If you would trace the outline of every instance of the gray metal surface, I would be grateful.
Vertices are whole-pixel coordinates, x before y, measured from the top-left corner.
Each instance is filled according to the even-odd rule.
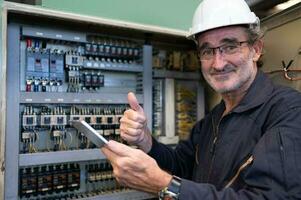
[[[5,127],[6,121],[6,82],[7,60],[7,53],[6,49],[7,45],[7,37],[3,37],[7,35],[7,10],[5,9],[1,9],[0,12],[0,28],[1,26],[0,34],[2,35],[2,39],[0,42],[0,64],[1,62],[0,69],[0,199],[4,199],[4,179],[5,173],[4,169],[5,165],[5,141],[6,125]],[[0,3],[1,7],[2,5],[2,0]]]
[[[56,103],[79,104],[127,104],[128,102],[125,94],[115,93],[88,93],[90,94],[84,93],[73,93],[51,92],[21,92],[20,95],[20,103]],[[140,103],[143,103],[143,95],[142,95],[137,94],[137,98]]]
[[[117,29],[121,29],[125,31],[129,31],[133,32],[138,31],[145,31],[146,33],[150,33],[158,35],[162,34],[170,36],[185,38],[187,34],[187,31],[180,30],[176,29],[166,28],[158,26],[148,25],[122,21],[118,20],[82,15],[78,14],[52,10],[45,8],[23,4],[16,3],[5,1],[4,0],[3,4],[6,9],[11,12],[18,13],[23,13],[32,15],[37,16],[37,18],[46,16],[48,19],[52,20],[59,19],[74,22],[86,23],[98,26],[105,26],[116,27]]]
[[[301,18],[301,2],[291,7],[273,15],[266,17],[261,20],[261,26],[266,28],[267,30],[271,30],[278,27],[293,21],[298,19]]]
[[[141,200],[154,198],[156,197],[152,194],[147,193],[134,190],[126,190],[128,191],[117,192],[105,194],[99,195],[97,196],[80,198],[80,200],[98,200],[102,199],[111,200]]]
[[[152,90],[152,46],[146,45],[144,45],[143,50],[143,64],[144,68],[143,77],[143,93],[144,91],[143,98],[143,102],[138,99],[139,103],[143,103],[144,109],[148,122],[148,126],[151,132],[152,130],[152,98],[153,100],[152,95],[153,95]]]
[[[86,39],[85,34],[83,33],[76,32],[72,31],[68,31],[64,30],[56,29],[53,27],[50,28],[42,27],[23,26],[22,29],[22,35],[25,36],[29,36],[43,38],[51,39],[68,41],[77,42],[87,42]]]
[[[153,77],[156,78],[172,78],[186,80],[200,80],[201,74],[197,72],[181,72],[165,70],[159,70],[157,69],[153,71],[154,73]]]
[[[19,160],[19,163],[20,167],[30,166],[35,165],[40,165],[53,164],[60,163],[75,162],[88,161],[105,159],[105,157],[101,151],[100,149],[96,148],[94,149],[74,150],[68,151],[46,152],[41,153],[25,154],[21,154],[18,156]]]
[[[19,81],[18,77],[19,73],[19,62],[18,64],[19,56],[19,51],[18,51],[20,43],[19,36],[19,27],[14,25],[8,26],[8,35],[7,33],[9,47],[7,56],[8,60],[7,75],[7,105],[6,114],[7,118],[6,125],[6,131],[5,154],[5,200],[16,199],[18,198],[18,171],[19,137],[19,127],[20,122],[19,117]]]

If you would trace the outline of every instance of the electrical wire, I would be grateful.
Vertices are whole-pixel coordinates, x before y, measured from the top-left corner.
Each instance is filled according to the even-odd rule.
[[[283,61],[282,59],[282,70],[276,70],[265,72],[266,74],[270,74],[283,72],[284,78],[290,81],[296,81],[301,80],[301,77],[295,78],[296,77],[292,77],[288,74],[291,72],[295,72],[297,73],[301,72],[301,69],[289,69],[292,64],[297,57],[297,56],[301,55],[301,49],[299,49],[297,53],[293,56],[293,60],[292,58],[286,66],[284,59]]]
[[[29,153],[36,153],[37,152],[34,145],[34,137],[30,137],[29,140]]]
[[[289,73],[290,72],[292,72],[301,73],[301,69],[290,69],[290,70],[286,68],[281,69],[283,70],[276,70],[264,72],[264,73],[269,74],[279,73],[283,72],[283,74],[284,78],[290,81],[296,81],[301,80],[301,77],[295,78],[290,76]]]

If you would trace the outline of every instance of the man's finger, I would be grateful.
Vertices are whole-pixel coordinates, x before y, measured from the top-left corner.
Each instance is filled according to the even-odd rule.
[[[125,122],[122,118],[127,119],[127,123],[134,123],[132,122],[143,124],[145,123],[146,119],[144,115],[144,113],[140,114],[140,113],[132,109],[129,109],[124,112],[124,115],[121,119],[120,123],[124,123]],[[141,111],[143,112],[143,110]]]
[[[107,148],[114,153],[118,155],[116,156],[129,156],[131,153],[133,149],[132,148],[121,143],[117,142],[113,140],[111,140],[106,144],[106,148]]]
[[[121,138],[130,143],[134,143],[135,144],[139,142],[140,142],[140,138],[136,136],[132,136],[132,135],[121,132],[121,135],[120,133]]]
[[[140,113],[143,113],[144,115],[144,111],[142,107],[140,106],[138,101],[134,93],[130,92],[128,94],[128,101],[130,105],[131,108],[136,111]]]
[[[101,150],[107,159],[110,160],[111,163],[115,163],[115,162],[118,158],[119,156],[108,148],[107,147],[103,147],[102,149],[101,147]]]

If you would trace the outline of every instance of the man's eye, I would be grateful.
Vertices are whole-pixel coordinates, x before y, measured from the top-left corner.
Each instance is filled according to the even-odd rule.
[[[211,55],[212,53],[212,49],[205,49],[201,51],[201,55]]]
[[[228,46],[224,46],[223,49],[224,51],[229,52],[230,52],[237,49],[238,46],[236,45],[226,45]]]

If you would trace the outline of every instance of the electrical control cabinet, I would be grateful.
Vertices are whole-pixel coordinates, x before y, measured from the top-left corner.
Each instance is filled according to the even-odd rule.
[[[81,133],[71,126],[70,120],[84,120],[92,126],[98,133],[106,138],[125,143],[120,137],[119,121],[124,111],[128,108],[127,93],[131,91],[135,93],[140,103],[145,109],[147,115],[151,116],[151,100],[146,99],[152,96],[152,90],[151,63],[152,47],[145,44],[141,38],[130,37],[123,34],[110,34],[106,32],[90,30],[87,26],[82,26],[82,31],[75,27],[77,23],[67,27],[62,25],[54,26],[54,22],[33,24],[29,20],[33,18],[23,19],[18,16],[14,16],[9,20],[7,32],[7,42],[8,46],[7,55],[7,103],[6,146],[4,196],[4,200],[17,199],[106,199],[151,199],[153,195],[128,188],[118,184],[112,173],[112,168],[99,149]]]
[[[5,77],[6,107],[4,126],[5,144],[4,158],[1,168],[4,178],[0,186],[4,188],[3,196],[5,200],[80,199],[125,199],[132,200],[153,199],[154,195],[134,190],[118,184],[112,172],[112,167],[98,148],[71,125],[70,120],[86,120],[101,136],[127,144],[120,138],[119,121],[128,106],[127,95],[130,91],[135,93],[139,102],[143,107],[148,120],[148,125],[154,136],[164,143],[172,144],[185,137],[193,123],[203,115],[203,96],[199,73],[192,58],[194,46],[183,37],[172,34],[159,33],[107,24],[95,23],[88,18],[84,22],[79,19],[59,17],[42,13],[38,10],[36,15],[31,13],[35,10],[32,6],[27,14],[22,7],[7,14],[7,64]],[[174,41],[178,45],[169,47],[169,51],[160,50],[161,45]],[[160,44],[159,52],[156,44]]]
[[[172,145],[176,144],[181,140],[187,139],[194,124],[199,120],[204,117],[204,90],[201,81],[201,75],[199,71],[199,65],[195,51],[190,48],[192,47],[184,44],[177,44],[171,47],[163,44],[153,46],[153,127],[153,134],[157,136],[159,141],[163,143]]]

